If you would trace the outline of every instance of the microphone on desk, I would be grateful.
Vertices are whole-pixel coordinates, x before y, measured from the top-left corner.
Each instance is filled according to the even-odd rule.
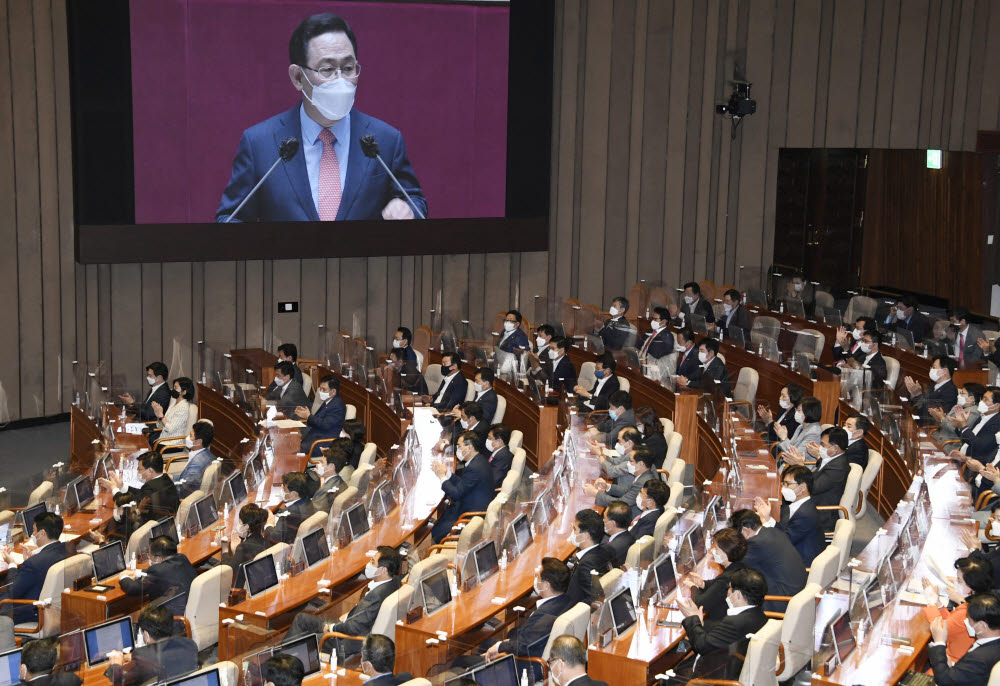
[[[281,162],[288,162],[295,157],[300,147],[300,143],[298,139],[294,137],[288,137],[281,142],[279,146],[279,156],[268,170],[232,213],[227,217],[223,223],[230,223],[243,207],[246,203],[255,193],[277,166]]]
[[[380,156],[379,146],[374,135],[369,134],[362,137],[359,141],[363,152],[367,158],[377,159],[396,186],[403,194],[413,210],[416,216],[422,219],[426,218],[403,187],[397,178]]]

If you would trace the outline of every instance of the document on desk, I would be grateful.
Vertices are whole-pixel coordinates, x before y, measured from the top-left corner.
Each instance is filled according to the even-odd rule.
[[[61,533],[59,537],[60,542],[64,543],[78,539],[80,536],[79,534],[69,533]]]
[[[125,424],[125,430],[127,434],[136,435],[141,435],[147,427],[147,425],[143,423],[130,423]]]
[[[274,425],[278,428],[285,429],[302,428],[306,426],[302,421],[287,419],[274,420]]]

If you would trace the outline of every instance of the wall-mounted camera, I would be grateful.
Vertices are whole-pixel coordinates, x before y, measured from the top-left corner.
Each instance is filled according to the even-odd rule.
[[[735,80],[729,82],[733,87],[733,91],[727,103],[715,105],[715,110],[718,115],[729,117],[733,120],[732,137],[735,138],[737,128],[742,118],[754,114],[756,110],[756,101],[750,97],[752,82]]]

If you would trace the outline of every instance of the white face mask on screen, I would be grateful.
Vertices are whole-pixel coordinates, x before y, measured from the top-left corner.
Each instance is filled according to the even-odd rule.
[[[342,119],[349,113],[353,106],[356,92],[356,86],[345,78],[342,77],[314,86],[303,68],[301,71],[306,81],[313,87],[311,97],[303,90],[303,95],[319,112],[325,118],[332,121],[338,121]]]

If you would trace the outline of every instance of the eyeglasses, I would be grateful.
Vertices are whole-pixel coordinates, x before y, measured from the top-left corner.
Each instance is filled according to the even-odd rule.
[[[341,77],[350,79],[359,75],[361,70],[361,63],[354,62],[338,66],[325,66],[318,69],[314,69],[305,65],[301,65],[303,68],[318,74],[325,80]]]

